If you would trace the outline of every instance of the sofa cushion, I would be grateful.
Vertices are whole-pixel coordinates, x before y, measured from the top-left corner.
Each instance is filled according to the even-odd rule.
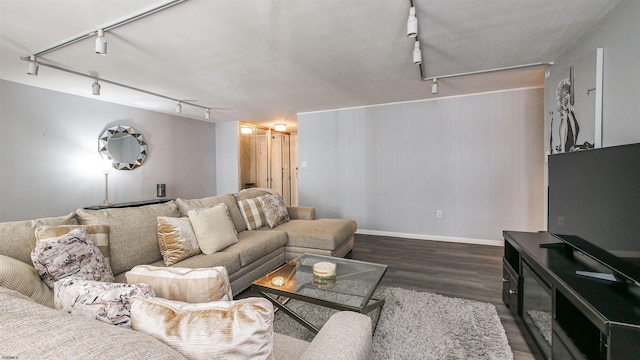
[[[280,231],[245,231],[238,234],[239,242],[221,251],[224,253],[235,253],[239,255],[241,266],[246,266],[266,255],[282,247],[287,244],[287,233]]]
[[[289,214],[286,206],[282,198],[279,194],[275,194],[271,195],[267,195],[259,197],[265,216],[267,223],[271,229],[290,220]]]
[[[267,224],[265,214],[263,208],[262,209],[261,197],[256,198],[248,199],[238,201],[238,206],[242,215],[247,229],[250,230],[255,230],[259,229]]]
[[[237,205],[237,203],[233,195],[229,194],[209,197],[198,199],[192,199],[190,200],[177,198],[176,201],[182,216],[188,216],[188,211],[194,209],[210,207],[222,203],[226,204],[229,209],[236,230],[239,232],[246,230],[243,218]]]
[[[98,320],[114,325],[130,328],[130,300],[132,296],[155,297],[154,292],[148,284],[126,284],[94,281],[77,278],[66,278],[55,282],[54,287],[54,296],[55,308],[74,315]]]
[[[127,208],[115,208],[96,210],[77,209],[76,214],[81,225],[98,224],[109,225],[109,245],[111,257],[111,265],[114,274],[118,274],[129,270],[139,264],[148,264],[162,259],[157,236],[157,216],[179,217],[178,207],[172,200],[166,203]]]
[[[0,223],[0,255],[5,255],[9,257],[17,259],[27,264],[31,265],[31,252],[34,247],[36,242],[35,231],[37,227],[45,225],[57,226],[60,225],[78,225],[74,212],[70,214],[64,216],[43,218],[34,220],[7,222]]]
[[[353,235],[357,229],[356,221],[344,219],[319,219],[317,220],[292,220],[279,226],[275,229],[265,229],[265,231],[275,231],[277,230],[286,231],[288,238],[288,246],[322,249],[325,250],[334,250]]]
[[[228,274],[225,268],[221,266],[216,267],[195,269],[188,268],[166,267],[157,267],[149,265],[138,265],[125,274],[129,284],[142,283],[149,284],[157,296],[172,300],[183,301],[191,303],[199,303],[222,300],[233,300]]]
[[[201,252],[198,242],[190,221],[188,217],[177,218],[161,216],[157,218],[158,230],[157,234],[160,249],[165,266],[170,266],[182,260],[198,254]]]
[[[7,330],[2,332],[2,341],[0,341],[0,354],[17,359],[84,359],[101,360],[124,359],[185,359],[179,353],[157,340],[144,334],[90,319],[72,316],[66,313],[43,306],[35,302],[17,297],[0,289],[1,328]]]
[[[37,273],[34,267],[26,264],[18,260],[4,255],[0,255],[0,286],[17,291],[43,305],[50,307],[54,306],[53,292],[42,280]]]
[[[227,205],[223,203],[209,208],[197,209],[189,210],[188,215],[194,230],[201,251],[205,254],[211,254],[223,249],[232,244],[238,242],[237,233],[232,221]]]
[[[273,306],[268,300],[261,298],[250,298],[234,301],[220,301],[197,304],[191,304],[158,298],[150,299],[137,297],[133,299],[131,312],[133,329],[159,339],[190,359],[273,359]]]
[[[62,236],[53,238],[49,238],[38,242],[32,252],[32,259],[35,269],[46,284],[52,289],[54,285],[55,281],[71,276],[78,277],[89,280],[106,281],[112,282],[114,278],[109,265],[97,246],[84,229],[75,229]]]
[[[108,240],[108,236],[109,230],[107,225],[68,225],[50,226],[40,226],[36,229],[35,234],[38,241],[41,241],[52,238],[59,237],[68,233],[69,231],[80,228],[87,232],[87,233],[98,247],[99,248],[107,263],[110,264],[110,258]]]

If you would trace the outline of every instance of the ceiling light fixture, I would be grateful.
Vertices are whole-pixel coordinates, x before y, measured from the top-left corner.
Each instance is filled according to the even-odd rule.
[[[416,15],[415,8],[416,7],[412,6],[410,7],[409,16],[407,22],[407,36],[413,38],[417,37],[418,27],[418,21]]]
[[[108,25],[103,26],[101,29],[103,32],[112,30],[119,27],[146,17],[167,9],[184,2],[188,0],[172,0],[155,7]],[[33,54],[36,56],[40,56],[50,52],[55,51],[73,44],[77,42],[92,38],[101,30],[96,31],[86,32],[52,46]],[[30,58],[28,57],[22,57],[23,60],[27,60]],[[106,53],[106,46],[105,48],[105,55]]]
[[[39,67],[39,65],[36,59],[36,56],[32,55],[29,57],[29,61],[27,73],[29,75],[37,76]]]
[[[210,110],[208,107],[205,111],[205,119],[208,120],[210,119]]]
[[[432,94],[438,94],[438,84],[437,79],[434,78],[431,86],[431,90]]]
[[[181,102],[178,102],[175,108],[175,113],[181,113],[182,109],[182,105]]]
[[[92,86],[92,94],[95,95],[100,95],[101,86],[99,83],[98,79],[94,79],[94,82]]]
[[[416,40],[414,45],[413,56],[413,64],[418,65],[420,65],[422,62],[422,53],[421,53],[419,41]]]
[[[280,123],[274,125],[274,130],[281,132],[287,131],[286,130],[288,125]]]
[[[104,36],[104,30],[100,28],[97,32],[97,36],[98,36],[95,41],[95,53],[101,55],[106,55],[107,53],[107,40]]]
[[[138,88],[121,83],[113,81],[100,77],[99,81],[102,83],[106,83],[131,90],[153,96],[176,102],[180,105],[180,111],[183,103],[184,104],[205,110],[213,108],[209,106],[205,106],[157,93]],[[95,81],[97,80],[96,75],[91,75],[72,70],[62,67],[44,62],[38,62],[38,65],[72,74],[75,75],[91,79]],[[31,62],[31,56],[26,58],[22,58],[22,60]],[[229,110],[227,109],[217,109],[220,110]]]
[[[253,132],[253,128],[249,126],[241,126],[240,131],[243,134],[252,134]]]

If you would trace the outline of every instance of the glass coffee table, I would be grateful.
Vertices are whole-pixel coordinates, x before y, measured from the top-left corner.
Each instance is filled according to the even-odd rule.
[[[378,264],[340,258],[309,254],[305,254],[296,259],[292,260],[252,283],[252,289],[270,301],[278,308],[315,334],[319,333],[319,329],[289,308],[285,305],[291,299],[326,307],[342,311],[352,311],[367,314],[373,310],[377,311],[373,320],[373,330],[376,326],[384,303],[384,299],[373,299],[372,296],[386,272],[387,265]],[[336,274],[335,278],[314,278],[312,267],[319,262],[328,262],[335,265]]]

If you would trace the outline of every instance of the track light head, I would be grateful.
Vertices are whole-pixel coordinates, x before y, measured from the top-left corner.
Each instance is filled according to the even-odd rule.
[[[100,95],[101,86],[99,83],[98,79],[94,79],[94,82],[92,86],[92,94],[95,95]]]
[[[432,94],[438,94],[438,84],[437,79],[434,78],[432,83],[431,88]]]
[[[205,119],[208,120],[210,119],[210,110],[208,107],[205,111]]]
[[[27,73],[29,75],[37,76],[38,74],[39,65],[34,55],[31,55],[29,59],[29,61]]]
[[[415,7],[412,6],[410,9],[409,16],[407,22],[407,36],[413,38],[417,37],[418,27],[418,22],[415,11]]]
[[[98,29],[98,37],[96,38],[95,45],[95,53],[101,55],[106,55],[107,53],[107,41],[105,37],[104,36],[104,32],[102,29]]]
[[[178,102],[175,109],[175,113],[181,113],[182,109],[182,104],[179,102]]]
[[[419,41],[415,41],[415,43],[413,53],[413,64],[420,65],[422,62],[422,54],[420,48]]]

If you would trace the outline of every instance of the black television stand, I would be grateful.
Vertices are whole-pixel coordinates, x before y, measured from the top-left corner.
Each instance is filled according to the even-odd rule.
[[[530,336],[544,358],[549,359],[625,360],[640,359],[640,286],[632,281],[620,282],[613,270],[615,282],[598,278],[599,269],[591,268],[583,259],[592,255],[579,253],[570,246],[561,245],[562,240],[548,233],[542,232],[537,233],[504,231],[503,286],[503,301],[520,321],[523,328]]]

